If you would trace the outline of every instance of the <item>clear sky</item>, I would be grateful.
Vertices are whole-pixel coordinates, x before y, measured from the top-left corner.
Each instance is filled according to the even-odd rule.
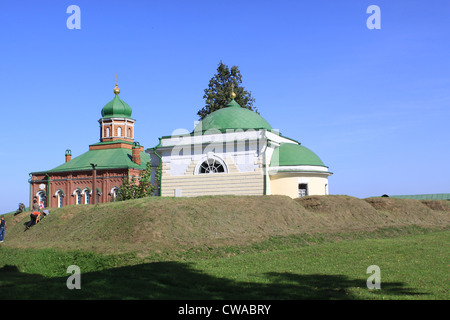
[[[243,85],[256,100],[255,105],[265,119],[285,136],[295,139],[318,154],[333,174],[329,179],[330,193],[351,195],[361,198],[372,196],[450,192],[450,174],[447,167],[450,163],[450,2],[446,0],[328,0],[226,1],[168,0],[160,1],[116,0],[26,1],[0,1],[0,105],[3,121],[0,154],[0,213],[16,210],[20,201],[29,206],[29,173],[51,169],[63,163],[65,149],[71,149],[73,158],[89,150],[88,145],[99,141],[99,120],[102,107],[114,97],[115,74],[119,75],[120,98],[132,106],[136,140],[146,148],[156,146],[159,137],[170,134],[177,128],[192,130],[197,112],[204,105],[203,94],[220,61],[229,66],[238,65],[243,77]],[[71,15],[65,12],[70,5],[79,5],[81,29],[68,29],[66,22]],[[368,29],[366,22],[372,14],[366,12],[370,4],[380,7],[380,29]]]

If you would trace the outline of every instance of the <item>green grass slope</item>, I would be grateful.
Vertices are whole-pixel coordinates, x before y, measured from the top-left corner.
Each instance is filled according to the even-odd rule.
[[[106,204],[70,206],[58,209],[52,209],[50,215],[25,232],[24,224],[29,220],[29,212],[15,216],[11,215],[6,217],[7,225],[6,238],[2,246],[9,248],[29,248],[36,249],[51,248],[67,250],[81,250],[102,253],[125,253],[134,252],[141,256],[178,251],[185,251],[194,248],[245,247],[281,237],[347,234],[369,233],[389,229],[415,227],[437,230],[448,228],[450,220],[450,203],[443,201],[422,201],[406,199],[378,198],[360,199],[348,196],[311,196],[295,200],[282,196],[219,196],[213,197],[179,198],[147,198]]]
[[[273,250],[265,250],[228,256],[200,258],[196,256],[188,260],[179,259],[155,262],[136,258],[132,264],[127,256],[93,254],[83,251],[69,252],[50,249],[34,250],[0,248],[0,299],[179,299],[184,300],[207,299],[255,300],[264,299],[276,300],[285,299],[340,299],[395,299],[446,300],[450,299],[449,290],[448,266],[450,231],[434,231],[421,234],[397,236],[391,238],[348,240]],[[369,265],[378,265],[381,271],[381,290],[368,290],[367,285],[368,275],[366,271]],[[74,264],[81,268],[81,290],[69,290],[66,285],[69,275],[65,269]],[[2,265],[5,260],[8,264]]]

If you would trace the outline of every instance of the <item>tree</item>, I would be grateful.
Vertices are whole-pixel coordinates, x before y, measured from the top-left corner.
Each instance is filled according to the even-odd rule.
[[[210,79],[208,88],[204,90],[205,93],[203,97],[206,100],[205,105],[197,114],[201,120],[211,113],[226,106],[231,100],[231,93],[233,90],[236,95],[235,100],[241,107],[254,111],[258,113],[257,109],[253,105],[255,99],[252,97],[250,92],[246,91],[242,85],[242,76],[237,65],[230,68],[221,61],[220,62],[217,69],[217,73]]]
[[[148,161],[146,165],[146,169],[140,173],[139,178],[139,182],[135,191],[135,198],[140,198],[150,196],[155,192],[156,186],[151,184],[151,176],[152,172],[151,165],[151,161]]]
[[[131,179],[131,182],[129,176],[127,176],[122,183],[123,184],[119,187],[119,191],[117,199],[119,201],[129,200],[130,199],[134,199],[135,190],[136,186],[136,181],[134,175]]]
[[[156,185],[151,184],[151,176],[152,172],[151,165],[151,161],[148,161],[145,169],[139,175],[138,180],[133,176],[131,178],[126,177],[123,182],[119,189],[119,193],[118,200],[121,201],[125,200],[141,198],[153,195],[156,189]],[[159,183],[159,178],[158,175],[155,180],[157,180],[155,184]]]

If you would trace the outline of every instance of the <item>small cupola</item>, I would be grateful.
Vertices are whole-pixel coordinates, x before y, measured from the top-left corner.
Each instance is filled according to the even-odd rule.
[[[122,140],[130,142],[134,141],[134,126],[135,120],[131,118],[132,110],[130,106],[119,97],[120,91],[116,80],[116,85],[113,91],[116,96],[104,106],[101,112],[102,117],[99,121],[100,125],[100,141],[105,142],[117,140]]]
[[[71,154],[71,150],[69,149],[68,148],[65,152],[65,162],[66,162],[70,161],[72,156]]]
[[[120,90],[117,83],[114,89],[114,91],[115,97],[102,108],[101,114],[103,118],[131,118],[132,113],[132,109],[131,108],[127,103],[120,99],[119,94],[120,94]]]

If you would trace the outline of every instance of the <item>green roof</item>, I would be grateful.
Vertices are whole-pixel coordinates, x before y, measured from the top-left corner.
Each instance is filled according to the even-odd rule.
[[[141,169],[144,170],[148,161],[150,161],[150,156],[146,153],[141,151],[141,166],[132,161],[132,150],[123,148],[114,148],[112,149],[91,150],[51,170],[47,171],[48,172],[84,171],[92,169],[91,163],[97,164],[96,170],[104,169],[131,168]]]
[[[102,117],[105,118],[110,118],[114,117],[121,118],[131,118],[132,110],[130,106],[126,103],[120,99],[119,94],[115,95],[114,99],[112,100],[104,106],[101,112]]]
[[[274,167],[281,166],[298,166],[302,165],[321,166],[325,166],[319,157],[313,152],[309,149],[303,146],[298,144],[287,143],[283,143],[274,150],[271,160],[270,166]]]
[[[388,197],[397,198],[407,199],[426,200],[450,200],[450,193],[441,193],[439,194],[427,194],[407,195],[396,195],[390,196]]]
[[[263,129],[272,130],[271,126],[265,119],[255,112],[245,108],[243,108],[233,99],[227,106],[213,112],[206,117],[198,124],[194,130],[194,132],[203,132],[209,130],[217,130],[222,131],[228,129],[241,129],[245,130],[250,129]]]
[[[132,145],[133,145],[133,142],[124,140],[117,139],[119,140],[105,141],[96,143],[91,145],[92,146],[105,145],[121,143]]]

